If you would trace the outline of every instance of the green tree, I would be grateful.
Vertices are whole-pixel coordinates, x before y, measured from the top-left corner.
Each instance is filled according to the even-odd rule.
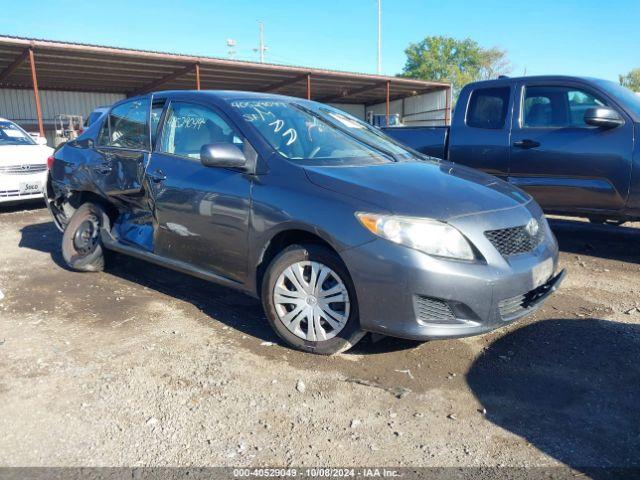
[[[626,87],[635,92],[640,92],[640,68],[636,68],[623,75],[619,75],[619,79],[620,85]]]
[[[505,51],[497,48],[484,49],[476,42],[468,38],[463,40],[442,36],[429,36],[420,42],[411,44],[405,49],[406,61],[401,76],[420,79],[451,82],[455,99],[463,85],[469,82],[493,78],[511,72],[511,67]]]

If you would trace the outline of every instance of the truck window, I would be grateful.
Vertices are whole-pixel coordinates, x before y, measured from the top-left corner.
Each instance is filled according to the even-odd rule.
[[[523,127],[542,128],[581,127],[589,127],[584,121],[584,114],[589,107],[605,106],[605,102],[588,92],[571,87],[551,86],[534,86],[526,88],[523,107],[524,111],[523,122]]]
[[[510,87],[501,87],[495,88],[477,89],[472,92],[467,113],[466,124],[471,127],[489,129],[502,129],[506,119],[509,101]]]
[[[109,113],[108,119],[104,123],[101,131],[99,135],[99,145],[104,146],[116,147],[134,150],[150,150],[148,128],[150,104],[148,97],[141,99],[135,99],[121,104],[113,108]]]
[[[232,143],[242,150],[244,141],[224,119],[210,108],[194,104],[178,102],[172,102],[166,115],[162,132],[159,151],[173,155],[196,159],[200,159],[200,152],[203,145],[218,143]]]

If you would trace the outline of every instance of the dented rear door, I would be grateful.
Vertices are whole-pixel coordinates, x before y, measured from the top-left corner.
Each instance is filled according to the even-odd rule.
[[[141,194],[143,189],[143,181],[146,164],[149,158],[150,144],[149,122],[150,116],[150,97],[139,97],[118,105],[111,110],[101,129],[96,150],[98,156],[90,167],[97,187],[107,195],[113,196]]]

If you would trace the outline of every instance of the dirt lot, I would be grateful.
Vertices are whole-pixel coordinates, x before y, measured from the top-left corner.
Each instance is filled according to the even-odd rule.
[[[559,220],[552,222],[562,248],[561,265],[570,272],[561,290],[536,315],[492,334],[468,339],[419,344],[388,339],[375,343],[366,341],[350,354],[328,358],[299,353],[280,346],[265,321],[258,302],[233,291],[118,255],[103,274],[79,274],[64,269],[59,251],[60,237],[45,209],[0,211],[0,289],[6,297],[0,303],[0,466],[278,465],[545,466],[640,466],[640,281],[640,225],[622,228],[594,226],[578,221]]]

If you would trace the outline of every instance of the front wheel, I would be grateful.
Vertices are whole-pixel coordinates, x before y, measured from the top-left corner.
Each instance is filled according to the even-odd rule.
[[[318,245],[291,245],[274,258],[268,267],[262,286],[262,296],[263,304],[268,320],[276,332],[289,346],[304,351],[327,355],[336,354],[350,349],[364,336],[364,332],[360,329],[356,294],[350,275],[339,257],[329,249]]]
[[[70,219],[63,233],[62,246],[62,254],[67,265],[72,269],[77,271],[90,272],[102,271],[104,267],[104,251],[100,237],[100,230],[103,226],[109,229],[109,218],[101,207],[92,203],[85,203],[78,208]]]

